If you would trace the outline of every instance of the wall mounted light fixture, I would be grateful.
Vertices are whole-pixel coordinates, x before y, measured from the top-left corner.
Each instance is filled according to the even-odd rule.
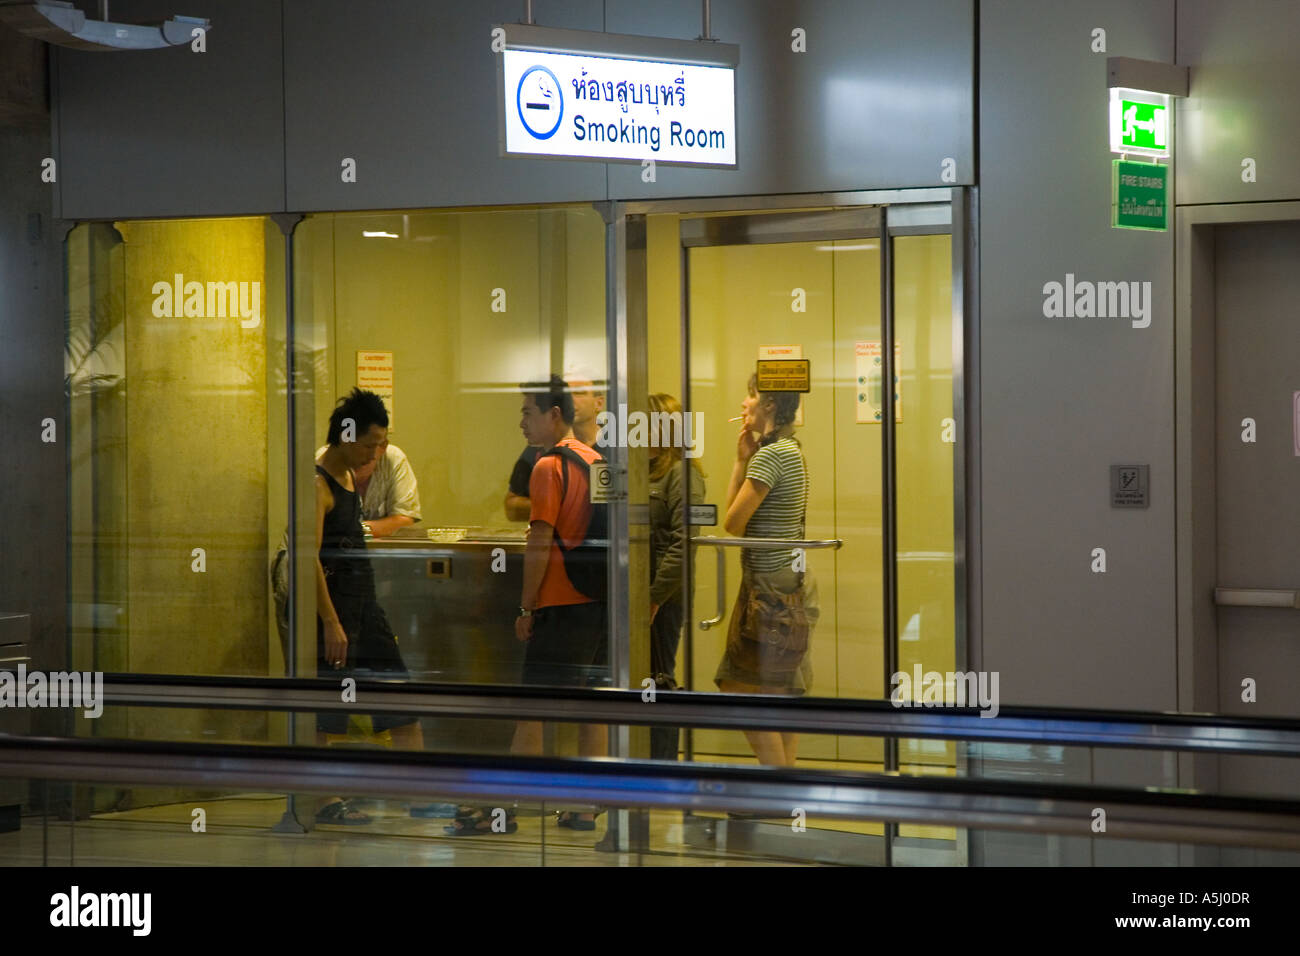
[[[100,9],[103,20],[91,20],[71,3],[59,0],[0,0],[0,21],[25,35],[54,45],[88,51],[111,51],[157,49],[190,44],[196,29],[211,30],[211,22],[203,18],[176,16],[160,24],[152,25],[119,23],[108,21],[107,0],[101,0]]]

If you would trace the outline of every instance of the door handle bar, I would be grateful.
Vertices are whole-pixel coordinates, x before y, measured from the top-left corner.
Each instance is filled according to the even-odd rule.
[[[1215,587],[1214,599],[1217,606],[1271,607],[1295,609],[1300,609],[1300,590],[1288,589],[1239,588]]]
[[[720,624],[725,614],[725,602],[726,582],[724,547],[752,548],[758,550],[788,550],[796,548],[804,550],[831,549],[839,550],[843,543],[841,539],[805,540],[748,537],[732,538],[709,536],[691,537],[691,544],[712,546],[716,548],[717,596],[716,616],[699,622],[700,630],[708,630]]]
[[[839,549],[843,543],[841,539],[805,540],[798,540],[778,538],[698,536],[691,538],[692,544],[709,546],[750,548],[760,550],[785,550],[797,548],[805,550],[828,549]]]

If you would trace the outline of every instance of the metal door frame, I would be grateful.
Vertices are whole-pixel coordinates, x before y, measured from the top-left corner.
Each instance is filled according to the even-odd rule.
[[[1218,709],[1218,626],[1214,594],[1217,583],[1217,490],[1216,389],[1205,385],[1216,381],[1215,335],[1217,282],[1214,234],[1218,226],[1300,222],[1300,201],[1175,207],[1175,480],[1175,511],[1177,710],[1184,713],[1216,713]],[[1215,757],[1179,754],[1179,787],[1217,787],[1218,761]],[[1199,863],[1194,846],[1181,848],[1183,863]]]

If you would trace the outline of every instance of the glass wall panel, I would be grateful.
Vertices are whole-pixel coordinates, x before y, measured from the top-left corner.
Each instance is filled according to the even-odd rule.
[[[951,236],[944,234],[894,237],[893,246],[896,351],[900,353],[899,375],[902,418],[897,427],[898,669],[911,677],[915,697],[920,698],[915,675],[938,674],[945,685],[946,700],[955,700],[955,671],[954,490],[953,451],[958,431],[953,408],[953,376]],[[955,753],[950,743],[930,740],[902,740],[899,761],[955,768]]]
[[[337,401],[357,386],[379,393],[390,417],[385,446],[373,468],[358,469],[376,592],[412,680],[514,683],[520,681],[525,646],[515,635],[529,515],[528,466],[515,479],[517,497],[508,503],[507,492],[527,445],[521,429],[521,384],[563,375],[575,403],[574,437],[594,444],[607,376],[604,265],[605,225],[589,207],[458,212],[333,214],[308,217],[294,235],[298,279],[297,326],[302,394],[310,395],[310,418],[301,420],[296,451],[298,516],[298,673],[315,673],[314,465],[325,452],[331,414]]]
[[[70,660],[77,671],[265,676],[278,670],[267,569],[288,491],[283,474],[284,245],[278,228],[265,217],[81,224],[68,235],[69,567]],[[81,733],[141,738],[161,735],[266,740],[278,735],[264,715],[227,711],[195,711],[167,717],[145,707],[91,721],[76,715]]]
[[[524,581],[530,468],[536,456],[521,428],[522,384],[561,375],[577,436],[593,444],[607,380],[605,321],[605,223],[591,207],[330,215],[308,216],[294,231],[295,319],[291,337],[285,314],[285,237],[267,218],[84,223],[70,234],[68,355],[70,506],[70,639],[73,664],[78,670],[151,674],[317,676],[316,469],[337,400],[359,386],[380,395],[389,419],[382,459],[400,455],[401,469],[349,484],[364,499],[364,558],[374,575],[374,601],[363,631],[393,638],[404,669],[384,673],[413,680],[518,683],[527,645],[515,633]],[[229,711],[111,708],[95,722],[68,713],[84,733],[130,738],[314,742],[317,721]],[[426,745],[453,750],[507,751],[516,728],[510,722],[462,723],[454,733],[429,720]],[[535,683],[609,683],[601,655],[609,632],[597,615],[588,627],[590,661],[561,660]],[[412,744],[360,711],[328,734],[332,743]],[[574,753],[580,733],[565,726],[544,731],[546,750]],[[293,349],[296,420],[288,419],[286,346]],[[292,503],[297,562],[287,562]],[[289,635],[289,607],[297,609],[297,630]],[[360,463],[348,462],[342,473],[361,475]]]

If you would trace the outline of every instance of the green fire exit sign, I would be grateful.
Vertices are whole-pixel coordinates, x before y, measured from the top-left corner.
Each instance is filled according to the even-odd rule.
[[[1122,160],[1113,160],[1112,227],[1163,231],[1167,229],[1167,205],[1168,167],[1163,165]]]
[[[1121,112],[1120,149],[1164,151],[1168,146],[1168,112],[1165,106],[1152,103],[1121,99]]]

